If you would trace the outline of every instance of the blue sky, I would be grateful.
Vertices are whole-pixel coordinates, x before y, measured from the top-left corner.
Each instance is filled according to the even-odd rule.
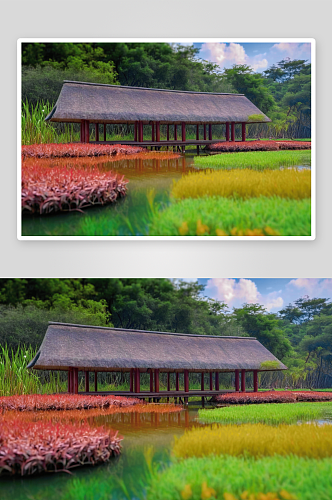
[[[218,64],[221,70],[225,68],[229,68],[236,64],[246,64],[252,67],[255,71],[262,72],[272,65],[288,57],[291,59],[303,59],[311,62],[311,43],[290,43],[286,42],[276,43],[238,43],[206,42],[204,43],[194,43],[194,46],[200,49],[199,57]]]
[[[266,307],[266,309],[272,312],[276,312],[295,300],[306,295],[312,298],[316,297],[325,298],[332,298],[332,279],[328,278],[206,278],[202,279],[198,279],[198,283],[206,285],[204,295],[221,301],[227,303],[230,309],[234,307],[239,307],[244,303],[259,303]],[[196,281],[197,277],[190,279],[183,279],[183,281]]]

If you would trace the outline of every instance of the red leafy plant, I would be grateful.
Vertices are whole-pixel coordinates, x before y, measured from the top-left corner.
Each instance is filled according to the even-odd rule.
[[[106,395],[108,396],[80,395],[61,394],[47,395],[33,394],[29,395],[5,396],[0,398],[0,410],[5,411],[9,411],[13,410],[20,411],[29,411],[68,410],[77,410],[97,408],[126,407],[143,404],[138,398],[128,398],[120,396]]]
[[[145,148],[134,146],[119,145],[75,143],[62,144],[50,143],[48,144],[43,144],[23,145],[21,151],[22,157],[25,158],[29,157],[42,158],[70,157],[100,156],[104,155],[111,156],[120,155],[127,155],[140,153],[146,151]]]
[[[54,424],[42,421],[34,422],[28,422],[18,419],[14,422],[11,418],[7,421],[3,416],[0,420],[0,476],[5,474],[26,476],[51,471],[68,471],[73,468],[84,465],[94,465],[107,462],[111,457],[120,454],[122,437],[115,431],[101,427],[94,428],[85,423],[80,425],[68,424]]]
[[[271,403],[284,403],[302,401],[332,401],[332,393],[324,392],[300,391],[265,391],[263,392],[233,393],[226,394],[214,397],[214,401],[218,403],[231,404],[248,404]]]
[[[240,141],[236,142],[222,142],[209,145],[207,147],[208,151],[223,152],[235,152],[258,151],[265,151],[288,150],[292,150],[311,149],[311,142],[295,141],[247,141],[243,142]]]
[[[43,167],[37,164],[27,164],[23,161],[22,170],[22,191],[21,196],[22,212],[46,214],[53,213],[60,211],[82,211],[82,209],[97,204],[102,205],[115,202],[118,198],[126,196],[128,181],[124,177],[112,172],[102,172],[97,168],[84,169],[60,167],[48,168]]]

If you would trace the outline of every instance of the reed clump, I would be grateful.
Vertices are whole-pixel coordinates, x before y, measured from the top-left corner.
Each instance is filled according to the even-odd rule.
[[[273,197],[269,198],[265,197],[253,198],[246,200],[213,196],[201,198],[188,198],[172,204],[164,210],[155,214],[150,224],[149,235],[164,236],[258,236],[262,235],[269,236],[283,235],[288,236],[305,236],[311,234],[311,204],[310,199],[298,200],[287,200],[283,198]]]
[[[275,197],[298,200],[310,198],[311,194],[311,171],[291,169],[283,170],[270,170],[258,171],[247,169],[241,170],[229,170],[207,171],[190,173],[174,183],[172,190],[172,195],[175,199],[196,198],[211,196],[229,197],[246,199],[263,196],[266,197]]]
[[[175,443],[173,449],[174,456],[179,458],[200,457],[211,455],[224,455],[261,457],[278,455],[282,456],[293,455],[318,459],[332,457],[332,425],[326,425],[320,426],[313,424],[291,425],[282,424],[277,427],[270,426],[263,424],[223,425],[214,425],[210,427],[195,428],[187,432],[179,438],[175,438]]]
[[[194,159],[195,166],[200,168],[219,169],[241,169],[248,168],[256,170],[271,169],[280,169],[280,167],[290,167],[298,165],[305,166],[311,166],[311,150],[287,151],[282,151],[260,151],[238,152],[236,154],[228,153],[218,154],[207,156],[196,156]]]
[[[200,500],[204,499],[231,500],[273,500],[277,498],[281,500],[327,500],[332,490],[332,481],[331,470],[332,460],[328,458],[319,460],[293,456],[276,456],[259,459],[230,456],[211,456],[199,458],[194,457],[184,460],[177,460],[168,468],[162,472],[154,475],[147,491],[147,500]]]
[[[259,423],[264,423],[274,425],[285,423],[289,424],[301,421],[307,421],[322,418],[332,415],[332,403],[328,402],[318,403],[297,403],[293,404],[285,403],[249,404],[236,406],[234,405],[228,407],[218,408],[211,410],[199,409],[199,418],[202,422],[211,423],[213,422],[226,424]]]

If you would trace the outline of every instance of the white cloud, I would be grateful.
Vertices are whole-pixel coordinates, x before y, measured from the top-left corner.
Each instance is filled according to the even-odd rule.
[[[251,280],[242,278],[238,280],[226,278],[213,278],[208,280],[205,291],[210,296],[220,301],[227,303],[229,307],[239,307],[244,303],[259,303],[265,306],[267,310],[278,309],[283,306],[283,298],[279,295],[282,291],[272,292],[266,295],[262,295],[258,290],[256,284]]]
[[[289,282],[287,286],[289,287],[293,287],[299,290],[302,290],[302,293],[310,295],[312,297],[316,295],[320,294],[324,291],[332,294],[332,279],[310,278],[297,278],[299,279],[294,279]]]
[[[309,43],[305,43],[301,44],[297,43],[279,43],[273,45],[272,49],[276,49],[277,51],[287,53],[284,55],[286,55],[292,59],[293,58],[297,58],[301,56],[309,57],[311,53],[311,44]]]
[[[267,53],[255,55],[254,57],[250,57],[247,55],[243,46],[237,43],[231,43],[227,45],[226,43],[217,43],[209,42],[203,44],[201,48],[200,56],[216,63],[220,66],[221,69],[230,67],[235,64],[238,65],[243,65],[245,64],[250,66],[255,70],[261,68],[265,68],[269,65],[267,59],[263,57]]]

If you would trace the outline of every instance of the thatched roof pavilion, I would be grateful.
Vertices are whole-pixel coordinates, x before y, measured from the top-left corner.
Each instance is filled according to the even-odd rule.
[[[239,391],[239,372],[254,371],[257,386],[257,372],[267,370],[268,366],[263,364],[271,361],[274,370],[283,370],[287,368],[253,337],[230,337],[147,331],[57,323],[51,322],[49,325],[43,341],[37,354],[27,367],[42,370],[65,370],[69,372],[69,392],[78,392],[78,371],[91,372],[130,372],[130,392],[140,393],[140,373],[149,373],[152,378],[151,393],[153,392],[153,375],[155,379],[155,392],[159,392],[159,372],[177,373],[177,380],[180,373],[185,373],[185,392],[189,392],[189,372],[209,373],[212,380],[212,373],[227,372],[235,372],[236,377],[235,384]],[[245,390],[243,375],[241,389]],[[135,391],[132,390],[135,378]],[[215,390],[220,390],[218,383]]]
[[[185,124],[204,125],[204,140],[206,141],[206,125],[209,125],[209,140],[213,141],[211,129],[213,124],[226,124],[226,140],[229,140],[229,124],[231,124],[231,140],[235,140],[235,123],[242,123],[242,139],[245,140],[245,123],[272,121],[264,114],[248,99],[242,94],[184,91],[123,86],[70,81],[64,81],[59,97],[51,113],[46,117],[46,121],[59,122],[81,123],[81,142],[89,142],[89,124],[94,123],[96,127],[96,141],[99,142],[99,124],[104,124],[104,138],[106,142],[106,124],[135,124],[135,134],[134,143],[143,142],[143,125],[153,125],[152,142],[159,142],[159,130],[160,124],[167,124],[167,138],[169,142],[169,125],[175,126],[174,139],[177,142],[177,125],[182,125],[182,142],[186,142],[185,133]]]

